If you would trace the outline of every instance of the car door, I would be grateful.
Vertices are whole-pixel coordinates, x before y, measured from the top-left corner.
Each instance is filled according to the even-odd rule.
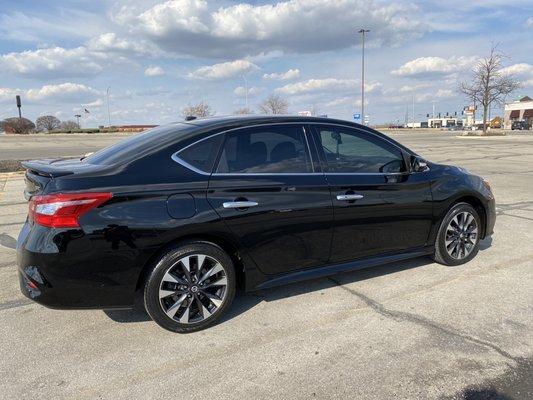
[[[313,125],[314,137],[331,191],[334,208],[334,228],[330,262],[337,262],[418,248],[426,245],[432,222],[432,201],[429,180],[426,172],[410,173],[403,150],[391,142],[369,131],[338,125],[318,125]]]
[[[303,124],[272,124],[238,129],[227,132],[217,166],[209,181],[208,201],[224,220],[263,273],[276,274],[323,264],[329,259],[332,234],[333,208],[329,188],[323,173],[316,171],[308,139]],[[318,161],[316,151],[313,158]]]

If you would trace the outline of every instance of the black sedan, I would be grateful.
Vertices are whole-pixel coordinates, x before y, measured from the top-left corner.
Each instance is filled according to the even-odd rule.
[[[30,161],[23,164],[27,168],[25,197],[29,200],[28,218],[18,238],[18,267],[22,292],[31,299],[53,308],[127,308],[133,305],[136,294],[142,292],[147,313],[161,326],[175,332],[193,332],[215,323],[229,308],[237,288],[254,290],[427,255],[448,266],[469,262],[478,252],[480,239],[492,233],[495,222],[495,201],[488,182],[460,168],[428,162],[402,145],[372,129],[345,121],[321,118],[255,116],[200,119],[166,125],[129,138],[82,159]]]

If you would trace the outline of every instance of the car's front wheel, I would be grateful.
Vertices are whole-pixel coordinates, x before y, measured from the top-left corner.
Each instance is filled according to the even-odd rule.
[[[195,241],[183,244],[170,249],[161,256],[153,268],[145,284],[144,299],[146,310],[153,320],[162,327],[171,331],[184,333],[201,330],[215,323],[225,312],[230,306],[234,298],[236,283],[234,267],[231,258],[218,246],[209,242]]]
[[[469,261],[475,257],[479,250],[479,244],[481,229],[481,221],[478,213],[470,204],[461,202],[454,205],[448,212],[442,221],[436,240],[434,259],[441,264],[453,266],[463,264]]]

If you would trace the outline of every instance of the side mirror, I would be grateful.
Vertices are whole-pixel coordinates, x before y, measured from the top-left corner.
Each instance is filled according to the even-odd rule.
[[[429,170],[428,166],[427,161],[418,156],[412,156],[411,161],[411,172],[423,172]]]

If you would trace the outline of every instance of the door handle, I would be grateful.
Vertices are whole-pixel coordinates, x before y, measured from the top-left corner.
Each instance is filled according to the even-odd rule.
[[[360,194],[340,194],[336,196],[337,200],[342,201],[352,201],[362,199],[364,196]]]
[[[243,209],[256,206],[260,203],[253,201],[232,201],[230,202],[224,202],[223,204],[223,208],[228,209]]]

